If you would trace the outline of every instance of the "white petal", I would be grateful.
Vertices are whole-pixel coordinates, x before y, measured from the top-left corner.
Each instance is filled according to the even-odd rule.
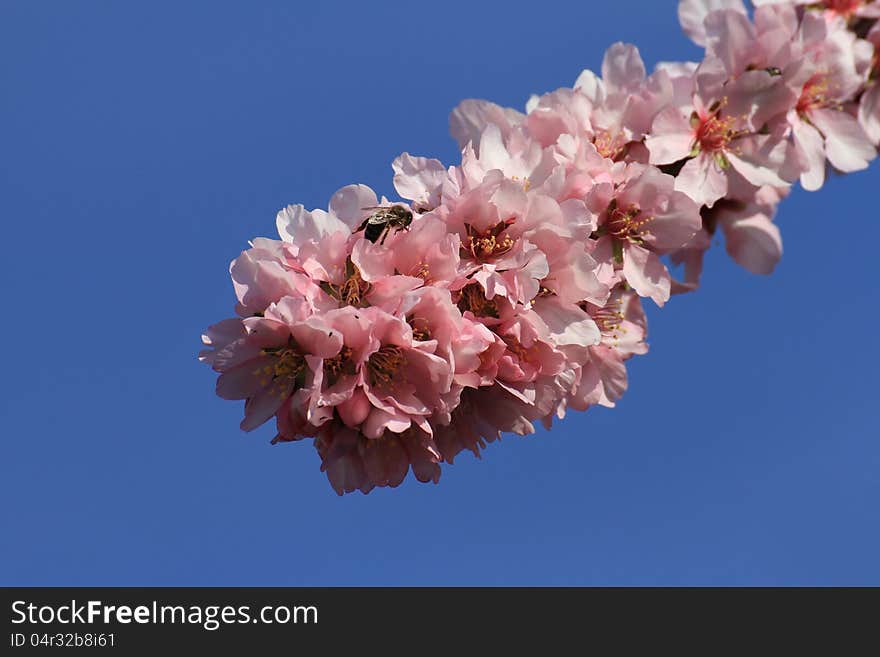
[[[358,184],[344,187],[337,191],[330,200],[329,207],[330,212],[347,225],[350,230],[354,231],[366,216],[370,214],[369,208],[377,205],[378,200],[373,190],[364,185]]]
[[[298,204],[289,206],[278,212],[276,219],[276,227],[282,240],[289,243],[300,244],[312,240],[316,240],[338,231],[349,231],[348,227],[335,217],[322,210],[317,209],[310,212],[305,210],[304,206]]]
[[[602,67],[602,75],[605,85],[613,92],[633,92],[637,90],[646,77],[646,72],[644,64],[638,50],[634,45],[617,42],[607,49],[605,54]]]
[[[683,30],[696,44],[705,46],[706,42],[706,31],[704,25],[704,21],[707,15],[713,11],[721,9],[732,9],[740,11],[745,14],[746,10],[742,0],[681,0],[678,9],[678,17]]]
[[[662,306],[669,298],[671,286],[671,279],[668,271],[657,255],[637,246],[625,246],[624,251],[623,273],[627,281],[640,296],[652,298],[658,306]]]
[[[800,159],[803,170],[800,177],[801,184],[805,190],[815,191],[821,188],[824,182],[825,174],[825,152],[824,141],[821,134],[813,126],[797,119],[793,127],[793,132],[798,155]]]

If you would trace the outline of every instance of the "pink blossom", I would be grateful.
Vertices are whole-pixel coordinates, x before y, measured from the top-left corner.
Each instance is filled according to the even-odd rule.
[[[520,183],[505,179],[499,171],[495,171],[479,186],[459,197],[451,207],[447,219],[448,231],[457,233],[461,242],[460,287],[470,280],[480,282],[489,300],[497,295],[508,297],[513,302],[527,303],[539,292],[541,281],[549,274],[549,265],[545,254],[524,235],[529,198]]]
[[[629,44],[616,43],[606,51],[602,66],[602,77],[598,78],[592,71],[584,70],[573,86],[588,98],[592,105],[589,118],[593,142],[601,156],[614,160],[620,159],[650,131],[654,119],[658,112],[671,101],[673,94],[673,84],[667,72],[661,69],[650,76],[646,75],[645,67],[637,48]]]
[[[414,220],[408,231],[401,231],[387,240],[385,244],[372,243],[367,240],[358,240],[352,247],[351,259],[358,269],[362,278],[370,284],[378,285],[395,277],[402,280],[408,288],[425,284],[447,286],[458,278],[461,240],[458,235],[448,231],[447,223],[442,218],[444,211],[424,215]]]
[[[849,172],[865,168],[875,153],[845,100],[854,96],[863,84],[863,69],[867,68],[865,50],[870,45],[855,38],[841,18],[830,15],[826,18],[810,11],[799,23],[789,4],[763,3],[756,12],[754,25],[741,8],[719,9],[705,13],[702,38],[707,45],[708,58],[701,67],[703,71],[711,62],[716,69],[703,77],[725,80],[726,118],[707,119],[698,111],[703,130],[720,136],[725,142],[715,149],[720,154],[716,169],[703,162],[697,177],[690,161],[680,177],[681,188],[696,191],[703,180],[716,191],[695,198],[711,207],[712,197],[726,195],[729,189],[719,172],[727,160],[750,184],[781,187],[792,177],[794,157],[785,150],[771,145],[774,158],[771,162],[750,162],[778,172],[785,180],[772,180],[767,174],[759,180],[741,165],[742,155],[731,157],[727,143],[742,138],[748,128],[756,129],[784,114],[792,137],[802,185],[813,191],[823,184],[826,157],[839,170]],[[747,126],[738,125],[734,118],[739,110],[750,119]],[[828,3],[832,14],[846,5],[853,9],[857,3]],[[771,125],[771,135],[784,135],[777,126]],[[749,110],[743,101],[752,104]],[[716,91],[711,97],[719,99]]]
[[[243,252],[230,266],[230,272],[239,303],[236,309],[239,314],[245,317],[261,313],[272,303],[279,301],[285,297],[300,297],[307,300],[313,311],[329,310],[336,304],[301,267],[288,245],[279,241],[260,238],[252,241],[253,247]]]
[[[652,165],[670,165],[685,160],[676,178],[676,189],[685,192],[699,204],[710,207],[729,192],[732,186],[752,185],[756,187],[767,185],[784,187],[789,183],[779,175],[786,172],[785,162],[790,156],[784,132],[780,126],[765,132],[766,119],[780,113],[784,114],[794,95],[766,71],[752,71],[744,73],[733,83],[724,86],[727,75],[723,62],[709,58],[699,68],[692,105],[683,107],[671,106],[658,114],[646,142]],[[751,100],[756,93],[765,99],[759,105]]]
[[[291,205],[279,212],[276,219],[276,225],[282,240],[298,247],[306,243],[318,241],[338,232],[350,234],[370,212],[368,208],[377,205],[378,200],[374,192],[366,185],[349,185],[338,190],[330,200],[328,211],[318,210],[306,211],[302,205]]]
[[[434,287],[426,287],[408,294],[401,304],[400,313],[412,327],[414,340],[436,343],[435,352],[449,362],[455,384],[463,386],[477,387],[484,383],[479,373],[483,363],[481,356],[494,342],[493,334],[481,323],[464,318],[459,308],[453,304],[449,291]]]
[[[591,119],[594,109],[594,104],[590,97],[579,89],[561,88],[539,96],[533,96],[527,104],[528,114],[525,125],[531,138],[544,147],[553,146],[562,135],[572,135],[592,141],[595,135]]]
[[[203,341],[214,350],[207,350],[200,356],[221,374],[217,381],[217,393],[221,398],[246,400],[242,430],[253,430],[271,418],[288,399],[295,397],[302,403],[315,393],[315,386],[320,383],[320,364],[322,359],[331,358],[338,354],[342,345],[341,335],[332,329],[320,316],[312,315],[309,306],[300,299],[286,297],[276,304],[271,304],[266,310],[263,317],[250,317],[240,321],[240,327],[236,332],[232,319],[211,328]]]
[[[572,397],[572,406],[578,410],[586,410],[590,405],[614,406],[626,390],[628,382],[626,369],[624,362],[633,356],[646,353],[648,349],[645,339],[647,331],[646,320],[638,295],[620,286],[614,290],[607,304],[602,307],[587,303],[583,306],[600,330],[600,342],[589,347],[589,360],[579,372],[577,387]]]
[[[398,433],[417,426],[430,433],[427,420],[442,404],[442,396],[450,390],[453,373],[449,362],[434,353],[437,347],[436,342],[419,340],[413,334],[413,328],[402,319],[374,307],[358,309],[348,306],[324,314],[323,318],[329,327],[342,336],[342,347],[335,357],[322,363],[322,368],[316,375],[316,390],[310,401],[308,419],[311,424],[319,426],[332,419],[335,411],[346,425],[358,429],[369,438],[377,438],[386,430]]]
[[[809,13],[803,20],[800,33],[803,49],[810,54],[796,61],[786,75],[786,84],[797,91],[799,96],[796,106],[789,112],[787,117],[802,166],[801,183],[806,190],[818,190],[824,182],[826,158],[834,167],[843,172],[851,172],[866,168],[877,153],[855,116],[856,108],[848,100],[863,87],[864,81],[856,55],[855,38],[840,20],[828,22]]]
[[[624,279],[642,296],[649,296],[660,306],[670,298],[671,280],[668,272],[658,256],[678,248],[687,243],[702,225],[698,206],[685,194],[676,190],[674,178],[649,165],[629,164],[619,175],[614,184],[604,183],[596,186],[587,197],[587,206],[598,217],[597,224],[598,245],[595,253],[603,253],[608,261],[612,261]]]
[[[505,138],[497,126],[489,124],[482,134],[479,143],[479,151],[472,154],[471,149],[466,148],[462,158],[462,170],[471,181],[478,183],[483,180],[487,173],[494,170],[501,171],[506,177],[515,181],[522,181],[523,187],[530,188],[540,186],[554,167],[552,152],[544,148],[533,140],[524,130],[514,129]]]

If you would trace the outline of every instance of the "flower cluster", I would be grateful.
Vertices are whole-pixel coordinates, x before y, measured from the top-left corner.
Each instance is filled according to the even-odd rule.
[[[450,127],[461,148],[461,161],[453,166],[404,153],[393,162],[393,184],[402,201],[390,201],[362,185],[345,186],[331,198],[327,211],[292,205],[277,213],[278,240],[257,239],[230,265],[239,315],[208,328],[201,358],[218,372],[217,394],[226,399],[245,400],[242,429],[249,431],[274,418],[278,442],[312,438],[336,493],[399,485],[411,468],[418,481],[438,481],[441,466],[465,449],[476,453],[506,432],[527,434],[574,409],[614,405],[627,388],[626,360],[647,351],[644,298],[658,305],[698,285],[703,254],[720,228],[731,258],[751,272],[769,274],[782,254],[780,234],[773,222],[776,207],[796,180],[808,191],[822,187],[828,166],[843,173],[863,169],[875,157],[880,139],[880,0],[755,0],[751,14],[740,0],[681,0],[678,13],[685,32],[706,50],[702,62],[660,63],[649,76],[636,47],[618,42],[606,52],[600,75],[584,70],[572,86],[528,99],[525,113],[479,100],[465,100],[451,114]],[[672,277],[670,266],[681,266],[681,276]]]

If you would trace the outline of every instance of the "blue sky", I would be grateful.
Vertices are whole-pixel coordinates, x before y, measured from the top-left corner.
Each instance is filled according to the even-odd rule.
[[[780,211],[786,252],[775,276],[759,278],[734,267],[720,247],[709,255],[703,289],[650,313],[651,353],[631,363],[631,389],[617,409],[572,415],[549,432],[503,439],[478,460],[463,454],[434,487],[409,480],[398,489],[336,497],[310,444],[270,446],[271,426],[247,436],[238,430],[241,406],[214,397],[214,374],[196,360],[202,328],[231,314],[234,298],[226,267],[253,236],[273,236],[275,211],[290,202],[322,208],[336,188],[359,181],[392,195],[390,161],[404,150],[453,162],[457,151],[447,132],[447,113],[461,99],[478,96],[521,108],[529,94],[571,84],[583,67],[598,69],[604,48],[616,39],[637,43],[648,63],[699,56],[678,29],[674,2],[414,3],[169,2],[4,2],[0,7],[0,209],[4,238],[4,374],[0,388],[2,423],[0,585],[125,585],[880,584],[880,450],[877,427],[877,248],[880,232],[873,196],[880,180],[879,168],[831,181],[817,194],[796,190]]]

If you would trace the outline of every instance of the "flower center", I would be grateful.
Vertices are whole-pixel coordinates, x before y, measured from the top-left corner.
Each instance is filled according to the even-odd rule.
[[[824,2],[826,9],[845,18],[849,18],[863,4],[863,0],[826,0]]]
[[[597,150],[602,157],[614,160],[618,158],[623,152],[626,146],[626,142],[621,134],[617,133],[613,135],[608,130],[601,130],[595,136],[593,142]]]
[[[396,345],[385,345],[369,357],[367,364],[367,372],[370,383],[374,386],[381,385],[390,385],[397,377],[399,380],[399,372],[406,362],[405,354],[402,348]]]
[[[465,223],[466,236],[461,248],[464,256],[469,256],[477,261],[482,262],[505,255],[514,246],[515,240],[508,235],[502,233],[516,220],[512,218],[497,223],[487,231],[480,231]]]
[[[518,176],[511,176],[511,180],[518,182],[521,182],[524,191],[529,191],[530,187],[531,187],[531,183],[530,178],[526,177],[522,179]]]
[[[347,280],[343,284],[340,289],[340,297],[342,301],[349,305],[356,307],[361,307],[365,302],[365,297],[370,292],[371,284],[363,280],[357,267],[352,262],[351,267],[352,270]]]
[[[426,328],[414,328],[412,332],[413,338],[415,340],[424,342],[430,340],[431,336],[429,330]]]
[[[432,339],[431,336],[430,328],[427,321],[419,317],[411,316],[407,319],[407,323],[411,326],[413,340],[425,342]]]
[[[300,387],[304,382],[304,376],[307,365],[303,356],[291,341],[288,346],[275,348],[267,348],[262,350],[262,354],[273,357],[273,361],[253,373],[260,378],[260,384],[265,387],[272,386],[280,396],[286,396],[293,389]]]
[[[429,265],[423,262],[418,264],[413,274],[416,277],[422,278],[425,281],[429,281],[431,274]]]
[[[696,124],[695,141],[700,150],[713,153],[724,151],[728,146],[731,140],[737,136],[734,126],[736,120],[732,117],[721,118],[717,112],[706,117],[696,117],[691,121]]]
[[[817,73],[808,80],[803,87],[801,95],[796,106],[796,110],[800,115],[812,109],[822,108],[830,104],[830,99],[828,95],[830,85],[827,74],[823,73]]]
[[[609,208],[605,226],[607,233],[617,240],[640,244],[644,244],[643,229],[653,218],[640,216],[641,212],[637,206],[633,205],[625,210],[617,206],[616,201],[613,201]]]
[[[327,381],[329,386],[335,385],[343,375],[353,375],[355,371],[354,365],[351,359],[352,351],[349,347],[343,346],[339,353],[334,357],[324,360],[323,364],[324,372],[324,376]]]
[[[532,363],[533,361],[532,352],[521,344],[521,343],[517,338],[510,336],[501,336],[506,345],[508,351],[515,355],[518,361],[522,363]]]
[[[461,312],[469,311],[478,317],[489,317],[498,318],[499,316],[497,305],[494,301],[486,298],[483,288],[477,283],[470,283],[461,290],[457,306]]]
[[[306,365],[304,357],[292,348],[288,346],[277,353],[277,360],[274,367],[274,378],[294,379],[302,372]]]
[[[618,340],[622,332],[621,325],[624,320],[624,315],[621,309],[619,301],[613,301],[602,307],[597,306],[588,302],[582,302],[581,308],[589,314],[596,324],[603,336],[614,340]]]

